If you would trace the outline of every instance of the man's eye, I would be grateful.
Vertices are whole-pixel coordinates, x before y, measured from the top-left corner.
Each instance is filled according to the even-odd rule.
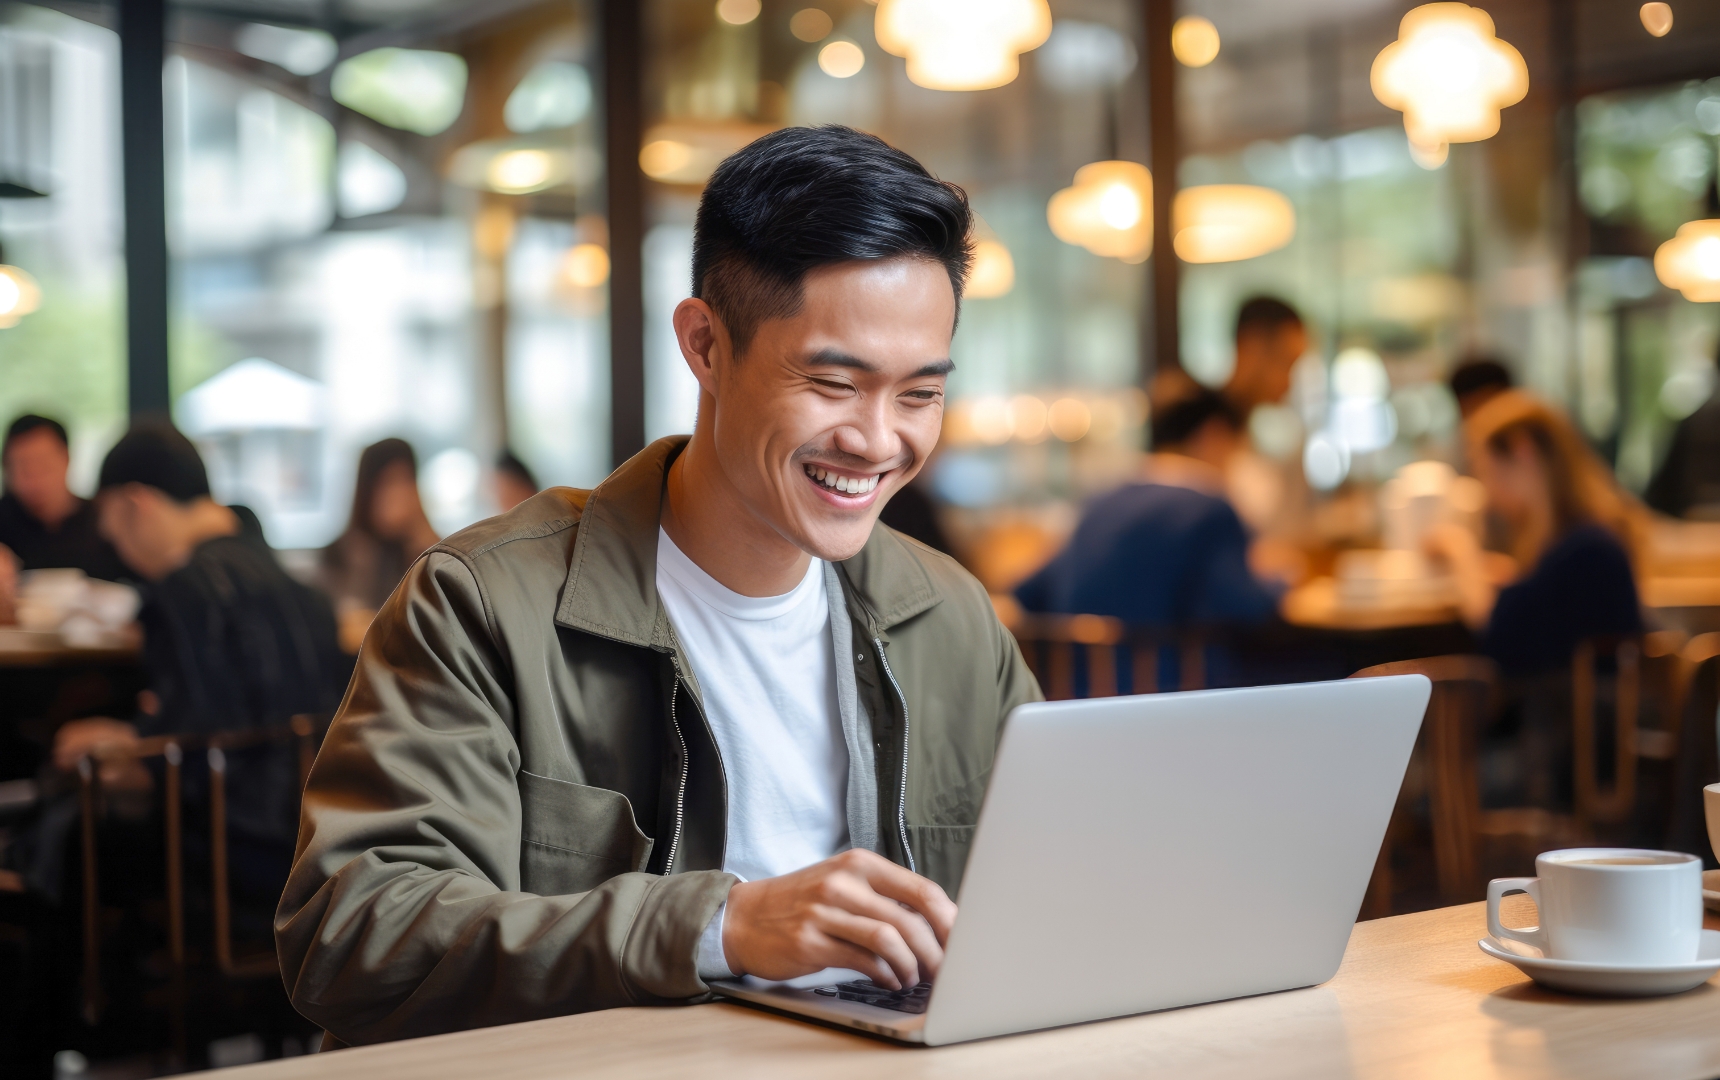
[[[826,389],[845,392],[853,390],[853,388],[850,384],[840,381],[814,377],[810,380],[820,387]]]
[[[904,396],[917,401],[926,402],[930,402],[939,399],[942,395],[941,391],[933,389],[919,389],[906,392]]]

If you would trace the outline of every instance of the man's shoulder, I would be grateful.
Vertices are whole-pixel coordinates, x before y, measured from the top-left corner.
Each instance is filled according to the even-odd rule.
[[[479,521],[448,536],[430,549],[452,555],[472,564],[499,558],[529,557],[534,542],[549,541],[551,547],[569,543],[577,530],[590,490],[555,487],[542,491],[502,514]]]

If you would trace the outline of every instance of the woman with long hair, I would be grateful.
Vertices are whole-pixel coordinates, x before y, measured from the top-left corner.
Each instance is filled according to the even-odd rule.
[[[334,599],[340,620],[342,646],[355,653],[367,626],[421,552],[440,540],[427,518],[418,490],[416,454],[406,441],[390,437],[365,448],[360,457],[351,514],[346,530],[321,552],[321,583]]]
[[[1457,580],[1463,619],[1480,634],[1482,650],[1497,660],[1507,675],[1533,675],[1568,665],[1577,644],[1588,636],[1637,634],[1643,626],[1632,563],[1643,539],[1643,511],[1616,483],[1611,474],[1559,410],[1525,392],[1510,389],[1492,398],[1464,423],[1471,464],[1485,488],[1489,506],[1505,523],[1519,575],[1501,588],[1490,573],[1486,558],[1473,534],[1456,526],[1434,530],[1427,543],[1431,554],[1445,558]]]

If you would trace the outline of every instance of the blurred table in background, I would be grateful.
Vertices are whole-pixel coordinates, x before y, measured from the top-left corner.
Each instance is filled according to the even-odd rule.
[[[95,715],[130,716],[135,711],[137,694],[145,685],[136,630],[86,646],[69,644],[60,634],[0,627],[0,781],[33,776],[59,724],[69,719]]]

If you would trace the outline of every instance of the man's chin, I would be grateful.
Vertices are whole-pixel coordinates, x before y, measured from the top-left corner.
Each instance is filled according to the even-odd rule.
[[[814,557],[829,562],[842,562],[855,556],[862,550],[870,537],[876,520],[874,516],[868,516],[863,526],[847,523],[838,528],[810,529],[795,538],[796,545]]]

